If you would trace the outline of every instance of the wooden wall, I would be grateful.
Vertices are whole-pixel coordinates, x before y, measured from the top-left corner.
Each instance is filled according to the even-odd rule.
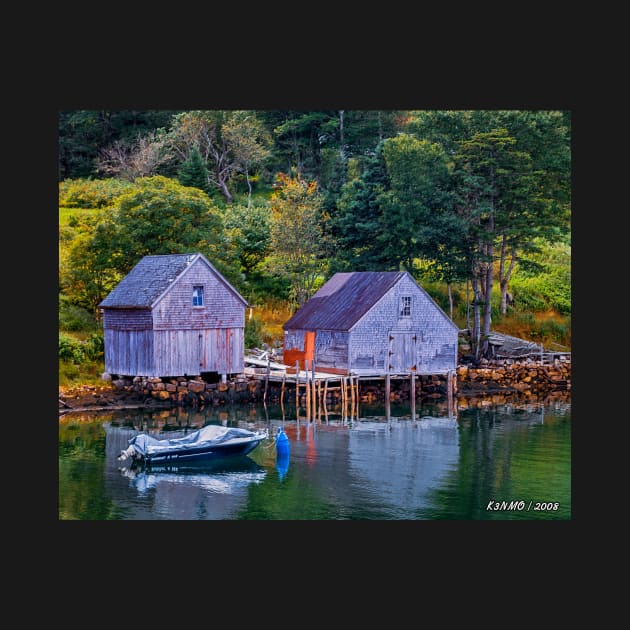
[[[105,371],[110,374],[123,375],[136,375],[159,376],[155,372],[154,357],[153,334],[152,330],[122,330],[105,328],[104,333],[105,355]]]
[[[173,376],[198,375],[202,372],[217,372],[221,374],[244,373],[244,343],[245,305],[214,273],[202,260],[197,260],[152,309],[104,309],[103,317],[105,337],[105,371],[112,374],[135,376]],[[204,286],[204,307],[192,307],[192,292],[195,285]]]
[[[456,369],[457,363],[457,347],[458,329],[427,294],[406,275],[353,327],[350,336],[349,352],[351,369],[356,370],[367,369],[387,371],[389,358],[390,372],[406,372],[416,365],[416,372],[428,374]],[[411,317],[400,317],[400,298],[404,295],[412,296]]]
[[[155,330],[174,330],[228,328],[245,328],[245,305],[212,271],[200,258],[187,270],[156,305],[153,312],[153,326]],[[204,307],[192,307],[192,292],[195,285],[204,285]]]

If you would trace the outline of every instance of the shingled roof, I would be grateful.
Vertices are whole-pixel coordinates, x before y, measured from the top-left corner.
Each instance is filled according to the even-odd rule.
[[[216,269],[201,253],[191,254],[153,255],[143,257],[98,306],[106,308],[150,308],[155,302],[188,268],[195,261],[200,258],[210,267],[217,276],[242,302],[247,303],[238,292]]]
[[[350,272],[348,273],[335,273],[283,326],[284,330],[348,330],[407,273],[405,272]]]

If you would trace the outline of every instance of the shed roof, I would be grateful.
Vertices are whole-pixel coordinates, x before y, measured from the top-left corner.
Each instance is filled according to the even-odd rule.
[[[199,259],[203,260],[218,278],[239,299],[246,305],[246,301],[235,289],[201,253],[189,254],[152,255],[144,256],[98,306],[105,308],[150,308],[182,275],[190,266],[194,262]]]
[[[335,274],[283,325],[283,329],[316,330],[348,330],[366,313],[404,276],[407,272],[350,272]]]

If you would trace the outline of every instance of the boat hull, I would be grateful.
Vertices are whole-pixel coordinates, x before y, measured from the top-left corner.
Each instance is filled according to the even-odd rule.
[[[245,455],[254,450],[265,437],[261,437],[245,442],[234,443],[232,444],[228,443],[210,446],[201,446],[187,449],[187,451],[152,454],[147,454],[142,457],[148,463],[159,463],[183,461],[196,461],[218,457]]]

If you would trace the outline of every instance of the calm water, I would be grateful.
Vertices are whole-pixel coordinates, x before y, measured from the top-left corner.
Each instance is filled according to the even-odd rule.
[[[287,417],[283,420],[280,408],[248,406],[210,409],[206,412],[178,410],[151,412],[131,410],[76,416],[71,414],[59,420],[59,520],[334,520],[338,519],[393,520],[571,519],[571,405],[566,402],[522,406],[498,405],[460,411],[450,419],[441,406],[429,405],[417,408],[414,420],[408,408],[392,406],[389,420],[383,407],[362,406],[360,419],[348,420],[332,413],[313,422]],[[128,439],[142,430],[158,437],[178,437],[209,423],[248,428],[268,428],[271,437],[247,456],[203,464],[145,469],[118,462],[117,456],[128,444]],[[291,442],[288,468],[277,465],[274,438],[278,427],[283,427]]]

